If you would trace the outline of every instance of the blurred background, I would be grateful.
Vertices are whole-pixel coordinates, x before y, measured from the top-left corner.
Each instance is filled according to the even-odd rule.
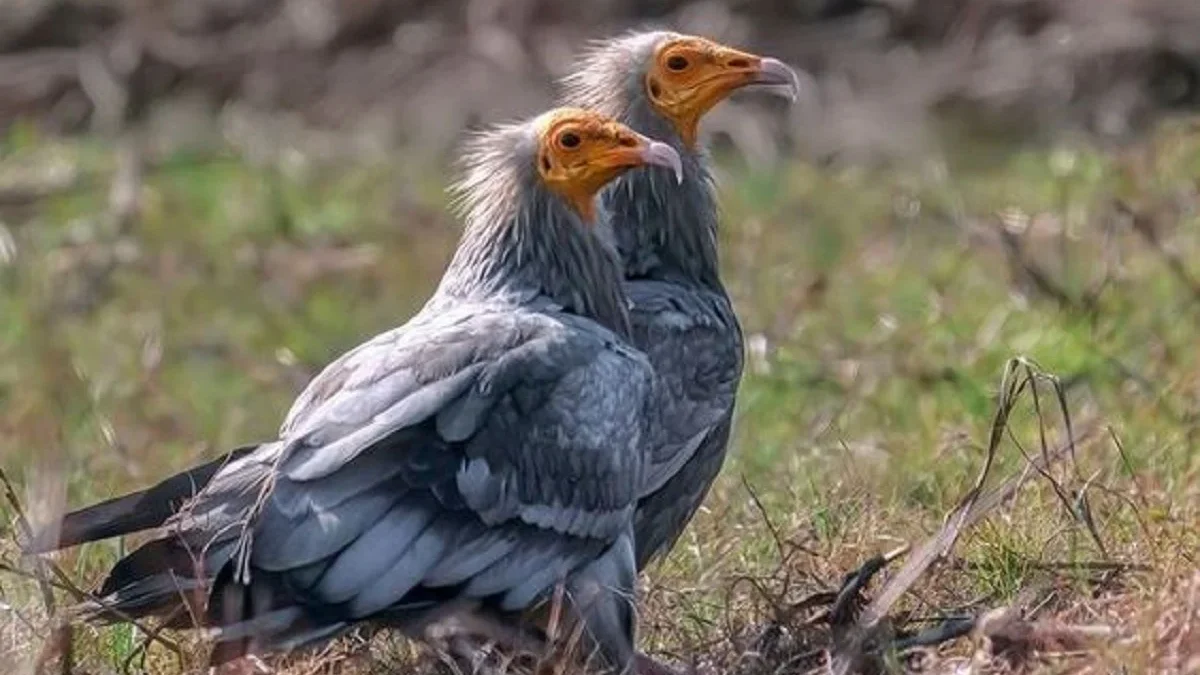
[[[541,0],[7,0],[0,30],[0,126],[27,118],[46,131],[108,133],[139,126],[163,146],[211,143],[214,134],[248,146],[292,145],[299,129],[337,129],[350,137],[328,142],[332,153],[379,155],[398,145],[437,151],[452,143],[464,125],[528,113],[551,101],[553,81],[566,72],[582,42],[637,26],[657,25],[707,35],[776,55],[812,73],[817,87],[776,126],[762,120],[749,132],[742,111],[727,110],[708,125],[754,155],[774,153],[781,133],[817,157],[872,156],[920,149],[937,142],[936,125],[946,115],[969,119],[988,132],[1023,140],[1082,130],[1115,139],[1128,138],[1167,113],[1200,104],[1200,9],[1187,0],[768,0],[752,1],[600,0],[584,3]]]
[[[1076,423],[1110,430],[1088,441],[1105,446],[1070,474],[1137,496],[1137,519],[1117,499],[1093,505],[1112,555],[1193,551],[1175,560],[1185,577],[1199,533],[1200,306],[1200,3],[1195,0],[584,0],[0,0],[0,459],[36,519],[129,489],[240,444],[272,436],[298,389],[334,356],[415,312],[435,284],[459,234],[444,194],[463,129],[542,110],[585,42],[642,26],[694,32],[783,59],[809,75],[796,105],[747,92],[715,109],[701,126],[716,158],[723,214],[722,265],[747,333],[749,356],[730,464],[684,542],[653,576],[643,634],[652,646],[698,645],[769,612],[766,604],[727,584],[741,575],[778,569],[778,531],[820,555],[796,558],[810,578],[833,578],[863,556],[934,528],[976,470],[1005,360],[1026,354],[1060,377]],[[929,597],[955,605],[1012,598],[1042,569],[1026,562],[1091,550],[1062,534],[1064,516],[1051,495],[965,542],[960,576],[942,577]],[[32,585],[0,580],[0,635],[36,636],[44,610]],[[79,658],[109,673],[137,651],[132,632],[91,631]],[[80,584],[91,583],[118,550],[96,546],[61,559]],[[1162,610],[1151,592],[1118,612],[1129,622]],[[27,639],[0,643],[0,658],[29,659]],[[1158,671],[1157,652],[1147,647],[1143,672]],[[732,604],[744,609],[735,622],[716,620]],[[19,567],[7,538],[0,560]]]

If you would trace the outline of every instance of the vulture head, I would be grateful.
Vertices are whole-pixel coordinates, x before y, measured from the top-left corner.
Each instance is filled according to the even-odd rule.
[[[718,211],[707,158],[697,143],[697,130],[701,117],[737,89],[757,85],[795,98],[800,88],[797,74],[781,62],[725,46],[705,38],[669,32],[640,32],[597,43],[580,61],[575,72],[564,79],[564,99],[567,104],[596,111],[613,118],[641,133],[668,143],[681,154],[684,179],[681,184],[659,169],[647,168],[627,173],[605,192],[604,201],[626,278],[683,279],[724,293],[718,271],[717,232]]]
[[[621,267],[609,230],[595,227],[597,193],[623,173],[642,166],[664,167],[678,177],[683,174],[679,153],[670,145],[655,141],[597,112],[574,108],[557,108],[526,121],[494,127],[474,136],[463,151],[464,173],[454,188],[465,225],[463,237],[437,295],[454,298],[495,294],[502,291],[520,296],[545,295],[564,307],[597,320],[622,334],[627,329],[626,303],[620,291]]]
[[[642,166],[660,166],[669,169],[678,180],[683,179],[679,153],[669,145],[649,138],[601,113],[574,107],[558,107],[526,121],[492,127],[473,136],[463,151],[464,172],[452,189],[470,230],[493,227],[510,219],[525,205],[534,205],[542,212],[536,220],[543,223],[560,210],[546,201],[561,201],[575,217],[591,222],[595,216],[595,197],[609,183],[629,169]]]
[[[535,120],[533,127],[537,141],[536,164],[539,177],[548,189],[566,201],[587,222],[594,221],[596,197],[600,190],[622,173],[634,167],[652,165],[666,167],[673,172],[677,181],[682,181],[682,165],[678,153],[668,145],[648,138],[611,119],[597,113],[575,108],[560,108],[544,114]]]
[[[565,80],[568,100],[573,104],[612,116],[653,135],[647,127],[654,127],[648,116],[655,116],[666,122],[687,148],[696,148],[698,121],[712,108],[737,90],[752,85],[761,85],[794,100],[799,92],[799,80],[796,73],[781,61],[745,52],[702,37],[668,32],[635,33],[598,43],[583,58],[579,68]]]

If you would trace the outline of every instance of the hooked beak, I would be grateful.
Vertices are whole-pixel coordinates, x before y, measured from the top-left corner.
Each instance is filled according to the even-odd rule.
[[[683,182],[683,171],[681,159],[677,151],[670,145],[641,136],[642,144],[639,155],[643,164],[664,167],[672,170],[679,185]]]
[[[749,84],[752,85],[761,86],[772,92],[786,97],[792,102],[796,101],[800,93],[800,81],[796,72],[780,60],[772,58],[761,58]]]

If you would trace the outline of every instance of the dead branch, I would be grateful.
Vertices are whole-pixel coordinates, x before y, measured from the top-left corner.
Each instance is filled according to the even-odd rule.
[[[907,544],[888,553],[872,557],[856,570],[847,575],[842,587],[837,593],[827,616],[828,622],[836,627],[844,627],[851,623],[853,604],[874,576],[891,562],[906,554],[910,550]]]
[[[1022,394],[1028,389],[1036,388],[1038,371],[1027,359],[1013,358],[1006,366],[1001,384],[1001,396],[989,435],[984,464],[972,487],[946,519],[941,530],[922,544],[861,615],[857,623],[838,640],[833,655],[831,671],[843,675],[858,671],[865,658],[876,650],[871,647],[881,641],[886,627],[882,622],[894,605],[930,567],[934,562],[948,553],[963,531],[979,521],[997,507],[1021,485],[1026,471],[1033,470],[1043,472],[1053,463],[1066,456],[1074,456],[1077,439],[1073,429],[1069,430],[1067,442],[1053,451],[1044,447],[1042,456],[1037,458],[1026,456],[1026,468],[1008,478],[990,490],[983,490],[1002,439],[1008,431],[1008,421]],[[1084,426],[1084,437],[1092,435],[1094,424]]]
[[[1136,209],[1124,201],[1119,199],[1114,201],[1114,209],[1127,218],[1133,231],[1139,235],[1144,242],[1162,258],[1168,269],[1197,302],[1200,302],[1200,280],[1195,279],[1188,270],[1188,266],[1178,252],[1168,248],[1161,239],[1156,217],[1147,212]]]
[[[1020,236],[1005,224],[1002,219],[996,218],[995,228],[1000,237],[1013,280],[1022,286],[1034,290],[1040,295],[1053,301],[1064,311],[1091,316],[1098,311],[1097,298],[1090,293],[1077,297],[1070,292],[1039,264],[1027,256]]]
[[[1113,639],[1118,632],[1109,625],[1074,625],[1053,621],[1029,621],[1022,617],[1020,612],[1012,608],[1004,607],[987,612],[976,623],[976,634],[981,643],[980,647],[993,657],[1002,659],[1014,665],[1026,662],[1035,654],[1071,652],[1094,646],[1097,641]]]

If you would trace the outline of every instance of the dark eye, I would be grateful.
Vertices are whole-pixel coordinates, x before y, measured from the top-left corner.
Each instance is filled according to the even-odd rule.
[[[559,137],[559,143],[562,147],[570,149],[578,147],[581,142],[579,135],[573,132],[564,132]]]
[[[666,64],[668,69],[676,72],[681,71],[687,68],[689,64],[689,62],[687,58],[681,55],[672,55],[667,59]]]

